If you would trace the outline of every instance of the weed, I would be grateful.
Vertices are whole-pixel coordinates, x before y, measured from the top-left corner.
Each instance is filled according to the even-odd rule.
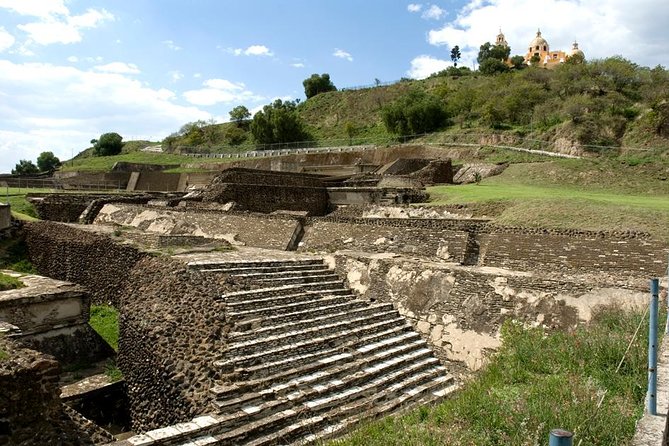
[[[15,277],[6,274],[0,273],[0,291],[4,291],[9,290],[21,288],[25,287],[24,283],[19,279]]]
[[[123,379],[123,375],[121,371],[114,360],[109,360],[105,366],[105,375],[109,378],[111,382],[115,382],[119,381]]]

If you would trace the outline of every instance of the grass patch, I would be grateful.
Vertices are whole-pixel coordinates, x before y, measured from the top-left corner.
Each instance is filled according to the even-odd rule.
[[[110,382],[115,382],[119,381],[123,379],[123,375],[121,371],[114,360],[109,360],[105,366],[105,374],[110,380]]]
[[[162,153],[135,152],[112,156],[100,157],[83,157],[68,161],[62,166],[60,170],[65,172],[70,171],[93,172],[109,172],[115,163],[121,161],[133,163],[150,164],[161,164],[165,165],[174,164],[192,164],[207,163],[207,159],[199,159],[182,155]],[[215,162],[222,162],[226,160],[216,159]],[[210,162],[214,162],[213,158]]]
[[[0,361],[3,361],[9,359],[9,354],[3,350],[1,348],[0,351]]]
[[[0,241],[0,269],[7,269],[22,273],[33,274],[38,273],[28,258],[27,246],[23,239],[8,239],[6,240]]]
[[[15,277],[6,274],[0,273],[0,291],[4,291],[9,290],[21,288],[25,287],[22,281]]]
[[[486,368],[452,398],[432,407],[422,407],[406,415],[390,417],[366,424],[346,438],[331,443],[338,445],[525,445],[546,444],[550,430],[559,427],[574,431],[576,442],[594,445],[629,445],[634,434],[636,421],[642,414],[647,378],[647,358],[646,354],[648,326],[646,318],[621,368],[616,370],[643,314],[639,312],[629,312],[616,308],[605,308],[595,313],[591,323],[572,332],[547,333],[541,329],[525,329],[519,324],[507,322],[502,329],[503,344]],[[597,407],[603,396],[602,406]]]
[[[118,350],[119,329],[118,316],[118,311],[113,307],[105,305],[92,305],[91,310],[89,323],[94,330],[115,350]]]

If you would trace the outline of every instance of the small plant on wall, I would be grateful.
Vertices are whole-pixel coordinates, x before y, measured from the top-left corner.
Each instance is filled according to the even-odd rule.
[[[474,180],[477,185],[479,185],[480,184],[482,180],[482,176],[480,172],[475,172],[474,175]]]

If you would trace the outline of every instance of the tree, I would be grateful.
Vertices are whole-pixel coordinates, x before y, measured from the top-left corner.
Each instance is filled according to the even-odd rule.
[[[40,171],[33,162],[29,160],[20,160],[15,166],[15,168],[11,170],[12,175],[31,175],[36,174]]]
[[[454,64],[455,65],[452,66],[457,67],[457,63],[458,61],[461,57],[461,53],[458,44],[451,49],[451,52],[450,57]]]
[[[37,166],[40,172],[50,172],[61,166],[61,161],[50,151],[46,152],[43,152],[38,156],[37,161]]]
[[[525,60],[523,56],[519,55],[516,55],[511,58],[511,63],[513,68],[518,70],[526,68],[528,66],[525,64]]]
[[[297,104],[292,101],[284,101],[278,99],[271,104],[264,106],[262,111],[256,113],[251,123],[250,128],[256,142],[264,144],[283,143],[299,141],[307,139],[307,135],[304,129],[304,126],[296,110]]]
[[[502,72],[509,71],[506,62],[510,54],[510,48],[503,45],[493,45],[487,42],[481,46],[478,54],[477,61],[479,64],[479,71],[484,74],[491,75]]]
[[[231,120],[239,125],[241,123],[247,120],[251,117],[251,113],[249,112],[248,108],[243,105],[238,105],[232,109],[229,113]]]
[[[447,117],[445,109],[443,105],[439,99],[426,93],[421,90],[412,90],[407,94],[382,109],[382,115],[385,126],[389,132],[403,136],[415,135],[430,132],[438,129],[444,125]]]
[[[123,143],[122,138],[119,134],[114,132],[110,132],[101,135],[99,139],[94,143],[94,151],[97,156],[105,156],[116,155],[120,153],[123,147]]]
[[[305,91],[306,98],[308,99],[318,94],[330,91],[335,91],[337,90],[335,86],[330,79],[329,74],[325,73],[321,75],[313,74],[308,78],[303,81],[303,84]]]
[[[349,139],[349,145],[353,145],[353,138],[357,133],[358,130],[355,124],[351,121],[346,121],[344,125],[344,128],[347,135]]]

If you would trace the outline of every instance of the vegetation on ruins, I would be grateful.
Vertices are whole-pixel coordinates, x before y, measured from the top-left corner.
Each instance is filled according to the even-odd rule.
[[[39,171],[38,167],[30,160],[20,160],[15,166],[15,168],[11,170],[12,175],[30,175],[37,174]]]
[[[37,159],[37,165],[38,169],[42,172],[49,172],[53,171],[61,165],[61,161],[50,151],[45,151],[40,154]]]
[[[306,98],[308,99],[317,95],[321,93],[332,91],[336,91],[337,89],[331,80],[329,73],[325,73],[321,75],[317,74],[313,74],[308,78],[303,81],[303,84]]]
[[[255,114],[250,126],[251,132],[256,142],[262,144],[286,143],[298,141],[304,141],[308,139],[302,120],[297,112],[297,103],[293,101],[284,101],[277,99],[271,104],[265,106],[262,110]]]
[[[28,258],[27,246],[26,246],[25,241],[19,238],[13,238],[0,241],[0,269],[6,269],[23,273],[36,273],[36,270]]]
[[[402,136],[417,135],[434,131],[442,127],[445,123],[447,116],[445,108],[440,100],[436,97],[421,90],[410,90],[410,91],[382,109],[382,114],[384,123],[389,132],[395,134]]]
[[[503,345],[485,368],[453,397],[434,407],[422,407],[406,415],[390,417],[364,425],[347,437],[332,443],[341,446],[426,444],[433,445],[525,445],[546,444],[550,430],[559,427],[574,431],[576,441],[583,444],[622,445],[629,444],[634,433],[636,420],[642,415],[647,379],[647,318],[643,312],[630,312],[617,308],[604,308],[595,313],[590,324],[569,332],[549,333],[540,328],[527,328],[518,323],[508,322],[502,328]],[[642,326],[637,337],[632,337],[641,321]]]
[[[97,140],[95,139],[91,140],[91,144],[93,144],[93,149],[96,156],[105,156],[116,155],[120,153],[123,147],[123,140],[122,136],[114,132],[102,134]]]
[[[12,290],[13,289],[21,288],[25,286],[21,280],[15,277],[6,274],[0,273],[0,291]]]
[[[114,350],[118,350],[119,328],[118,311],[113,307],[106,305],[92,305],[91,307],[89,324]]]

